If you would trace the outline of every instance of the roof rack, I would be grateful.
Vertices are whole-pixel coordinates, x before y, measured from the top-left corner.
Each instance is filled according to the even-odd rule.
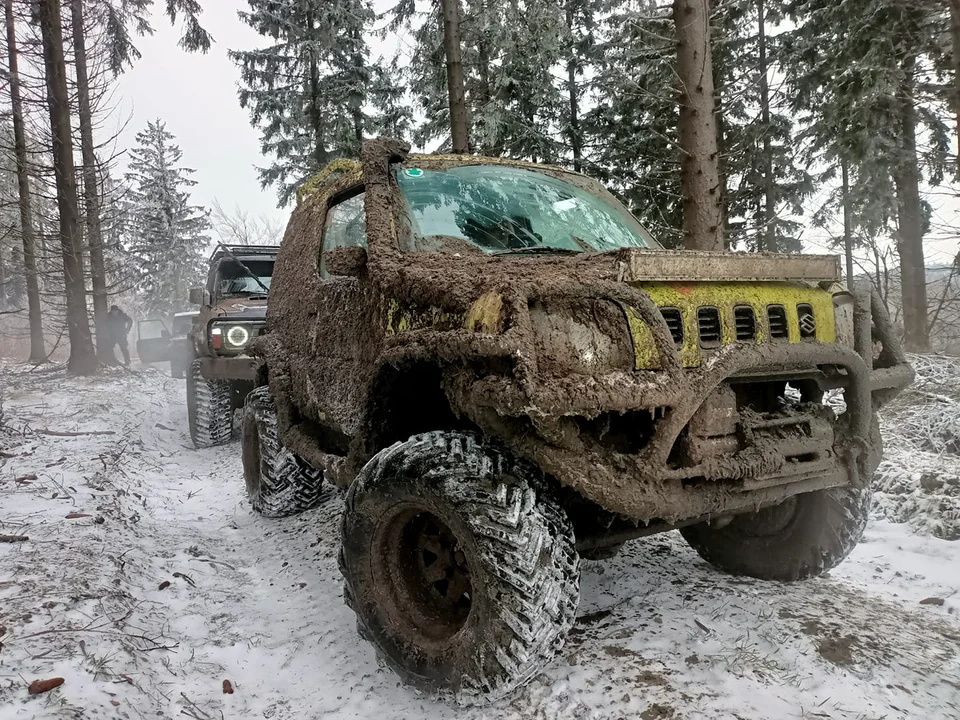
[[[276,255],[279,249],[279,245],[225,245],[226,249],[231,253],[238,255],[243,255],[247,256],[260,254],[267,255]],[[218,247],[214,252],[212,257],[229,254],[221,247]]]

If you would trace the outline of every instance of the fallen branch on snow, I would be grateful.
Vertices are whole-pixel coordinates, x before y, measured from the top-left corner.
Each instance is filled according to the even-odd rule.
[[[44,435],[60,437],[96,436],[109,435],[115,435],[116,431],[59,431],[47,429],[38,429],[33,432]]]

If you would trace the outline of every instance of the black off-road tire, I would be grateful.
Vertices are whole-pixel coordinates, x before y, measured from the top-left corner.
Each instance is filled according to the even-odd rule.
[[[579,600],[580,567],[571,523],[536,469],[515,461],[470,433],[434,432],[413,437],[378,453],[362,470],[347,492],[342,528],[341,567],[345,601],[356,612],[359,634],[373,643],[384,661],[407,683],[423,691],[465,704],[481,704],[501,698],[539,673],[561,647],[575,619]]]
[[[719,528],[703,523],[681,528],[680,533],[699,555],[714,566],[731,574],[748,576],[764,580],[795,581],[819,576],[837,566],[855,547],[861,538],[867,523],[872,502],[871,488],[844,487],[812,492],[796,496],[779,505],[736,516],[728,525]]]
[[[285,517],[316,507],[322,500],[323,474],[283,446],[279,438],[275,407],[267,385],[255,389],[247,395],[243,411],[242,430],[242,459],[247,493],[254,511],[263,516],[273,518]]]
[[[230,386],[228,382],[205,379],[201,372],[201,359],[194,359],[190,366],[186,384],[186,393],[189,427],[191,438],[196,448],[206,448],[225,444],[231,441],[233,410]]]

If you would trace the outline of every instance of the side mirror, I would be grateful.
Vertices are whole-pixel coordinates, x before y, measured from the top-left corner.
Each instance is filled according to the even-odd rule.
[[[202,288],[191,288],[189,291],[189,303],[196,305],[203,305],[205,300],[205,290]]]
[[[328,274],[336,276],[358,277],[366,273],[367,261],[367,253],[366,248],[353,246],[336,248],[322,252],[322,258],[325,270]]]

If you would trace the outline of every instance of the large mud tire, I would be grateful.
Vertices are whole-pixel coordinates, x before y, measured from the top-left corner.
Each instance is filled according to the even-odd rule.
[[[253,510],[263,516],[273,518],[285,517],[316,507],[322,501],[323,473],[311,466],[282,445],[279,438],[275,408],[268,386],[261,386],[247,394],[243,411],[242,428],[242,458],[246,488]]]
[[[202,376],[200,359],[194,359],[189,368],[186,385],[186,393],[189,428],[192,441],[197,448],[206,448],[225,444],[230,442],[232,436],[233,410],[230,385],[224,381],[208,380]]]
[[[356,611],[360,635],[374,644],[382,658],[405,682],[425,692],[467,704],[482,704],[504,696],[539,673],[560,649],[574,621],[579,601],[579,562],[572,525],[535,469],[514,461],[469,433],[435,432],[412,437],[379,453],[365,466],[347,492],[342,527],[341,570],[344,576],[345,602]]]
[[[851,488],[847,487],[818,491],[797,496],[775,506],[736,516],[727,526],[717,527],[704,523],[681,528],[681,534],[699,555],[717,568],[736,575],[743,575],[765,580],[796,581],[818,576],[837,566],[855,547],[861,538],[868,520],[873,492],[868,488]]]

